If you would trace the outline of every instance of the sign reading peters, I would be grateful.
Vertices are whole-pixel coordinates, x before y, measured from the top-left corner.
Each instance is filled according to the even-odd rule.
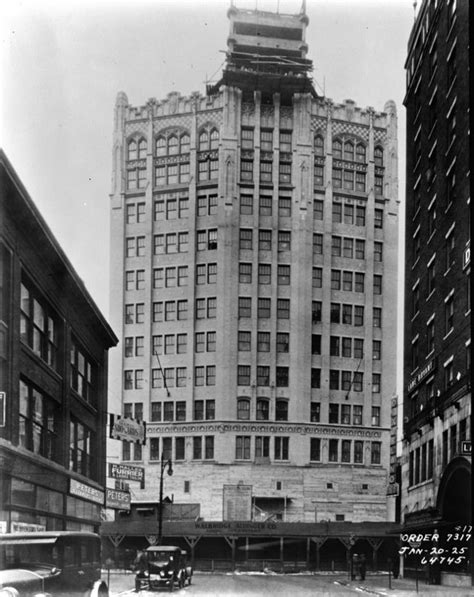
[[[139,443],[144,445],[146,442],[146,424],[144,421],[140,421],[118,415],[110,414],[110,439],[116,439]]]

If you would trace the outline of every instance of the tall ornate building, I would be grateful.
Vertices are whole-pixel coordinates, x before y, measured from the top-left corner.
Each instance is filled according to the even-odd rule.
[[[382,112],[357,107],[350,99],[340,104],[315,94],[304,35],[309,20],[304,13],[287,15],[230,7],[230,32],[226,64],[220,81],[207,87],[206,95],[169,93],[165,100],[150,99],[145,106],[130,106],[123,91],[116,96],[111,206],[111,321],[122,337],[121,348],[112,352],[110,386],[116,412],[148,422],[146,445],[112,442],[108,458],[146,467],[145,489],[132,485],[133,501],[157,501],[161,454],[173,459],[174,475],[166,480],[166,492],[177,503],[197,503],[205,520],[273,519],[291,521],[382,521],[387,519],[391,398],[395,394],[398,215],[396,106],[388,100]]]
[[[454,525],[472,521],[471,490],[470,286],[470,196],[468,18],[469,2],[465,0],[425,0],[421,5],[409,39],[407,62],[407,90],[405,101],[407,112],[407,167],[405,345],[404,372],[404,428],[402,486],[402,517],[405,528],[427,533],[439,532],[443,542],[443,530],[451,532]],[[440,564],[445,571],[461,572],[466,570],[468,558],[464,557],[457,564]]]

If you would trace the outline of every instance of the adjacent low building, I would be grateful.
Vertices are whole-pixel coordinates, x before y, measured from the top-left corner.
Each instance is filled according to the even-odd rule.
[[[0,485],[2,489],[0,505],[0,532],[47,530],[79,530],[98,531],[105,498],[108,350],[117,343],[117,339],[45,222],[4,153],[0,151]]]

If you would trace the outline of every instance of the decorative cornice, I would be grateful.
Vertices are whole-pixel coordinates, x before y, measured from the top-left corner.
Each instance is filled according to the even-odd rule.
[[[364,427],[340,426],[308,424],[294,424],[282,422],[257,422],[253,423],[239,422],[204,422],[162,423],[147,423],[147,436],[151,437],[156,435],[179,434],[212,433],[266,433],[271,434],[280,433],[306,435],[317,435],[321,437],[334,436],[341,436],[365,439],[381,438],[383,430],[389,433],[389,429],[375,429]]]

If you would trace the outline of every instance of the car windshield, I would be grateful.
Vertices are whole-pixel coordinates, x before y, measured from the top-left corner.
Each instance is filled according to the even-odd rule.
[[[174,558],[173,554],[171,554],[168,552],[149,552],[149,561],[156,564],[172,562]]]

